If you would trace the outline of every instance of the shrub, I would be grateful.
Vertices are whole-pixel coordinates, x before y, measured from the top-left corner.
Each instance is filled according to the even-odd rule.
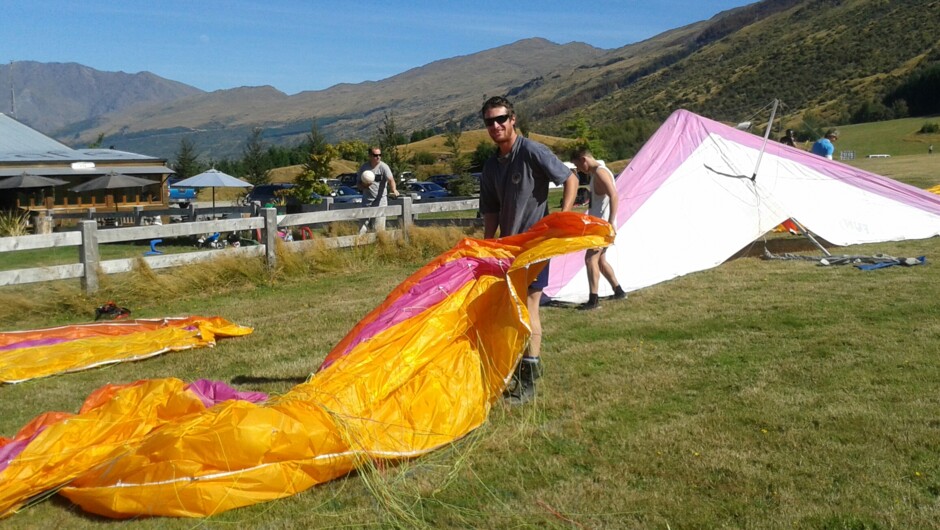
[[[940,132],[940,124],[935,123],[931,122],[925,122],[922,126],[918,132],[918,134],[932,134]]]
[[[28,234],[28,212],[6,211],[0,211],[0,237],[7,237],[24,235]]]
[[[418,165],[428,165],[433,164],[437,161],[435,155],[429,152],[425,151],[419,151],[414,154],[413,159],[413,164]]]
[[[448,189],[452,195],[461,197],[466,196],[470,196],[479,191],[478,186],[479,184],[475,178],[466,174],[464,174],[449,183]]]

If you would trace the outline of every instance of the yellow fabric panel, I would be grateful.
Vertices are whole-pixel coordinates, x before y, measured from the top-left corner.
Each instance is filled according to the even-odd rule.
[[[65,483],[95,467],[116,457],[164,423],[203,411],[205,407],[195,394],[184,391],[185,384],[177,379],[142,380],[139,384],[125,387],[103,406],[76,415],[49,426],[34,439],[17,458],[12,461],[0,476],[0,515],[8,515],[28,498]]]
[[[58,328],[31,333],[27,336],[13,333],[0,334],[0,342],[12,343],[15,339],[21,340],[50,338],[69,338],[65,342],[0,351],[0,382],[15,383],[60,373],[87,369],[107,364],[142,359],[167,352],[215,345],[215,335],[226,337],[240,336],[251,333],[251,328],[236,325],[218,317],[205,318],[168,319],[157,321],[135,321],[116,323],[98,323],[89,325]]]

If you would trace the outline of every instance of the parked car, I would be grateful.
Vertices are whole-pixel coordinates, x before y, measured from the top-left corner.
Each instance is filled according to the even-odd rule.
[[[433,175],[427,179],[428,181],[436,184],[448,190],[449,183],[459,177],[458,175],[448,174],[440,174],[438,175]]]
[[[342,184],[335,192],[333,198],[335,203],[362,203],[363,197],[361,193],[356,189]]]
[[[354,187],[358,184],[359,180],[358,173],[342,173],[337,178],[341,184],[347,186]]]
[[[431,199],[446,197],[450,196],[450,192],[434,182],[419,182],[408,183],[408,191],[417,195],[416,200]]]
[[[286,199],[277,193],[294,187],[294,183],[275,183],[273,184],[264,184],[256,186],[249,191],[245,198],[246,203],[250,204],[257,201],[262,206],[283,204],[295,201],[293,198]]]
[[[180,208],[188,208],[189,204],[195,201],[197,197],[197,189],[189,187],[176,187],[173,185],[183,179],[176,177],[172,177],[168,179],[169,201],[170,204],[178,204]]]

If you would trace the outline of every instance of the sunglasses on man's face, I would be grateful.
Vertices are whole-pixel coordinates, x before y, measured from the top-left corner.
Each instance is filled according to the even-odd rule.
[[[502,125],[511,117],[509,114],[505,114],[499,116],[484,118],[484,122],[487,127],[492,126],[497,123]]]
[[[371,156],[376,158],[381,157],[381,153],[371,153]]]

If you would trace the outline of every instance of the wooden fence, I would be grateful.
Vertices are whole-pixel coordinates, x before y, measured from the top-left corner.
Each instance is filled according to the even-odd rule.
[[[222,255],[264,256],[268,267],[277,264],[274,249],[279,228],[307,227],[331,222],[358,221],[384,216],[399,219],[398,229],[389,232],[407,241],[409,228],[416,223],[415,216],[430,213],[453,212],[478,209],[478,198],[414,203],[410,196],[391,201],[386,207],[349,207],[326,204],[327,210],[287,214],[280,217],[275,208],[261,208],[256,216],[242,217],[241,207],[235,208],[241,217],[215,220],[185,222],[160,225],[100,228],[97,220],[87,219],[79,220],[79,230],[47,234],[0,238],[0,253],[6,252],[57,247],[78,247],[78,263],[4,271],[0,271],[0,286],[79,278],[83,289],[88,293],[97,292],[99,285],[99,274],[111,274],[131,271],[138,259],[143,259],[150,268],[157,269],[206,261]],[[259,245],[226,248],[224,252],[212,250],[173,254],[155,254],[132,258],[101,261],[99,248],[100,244],[134,241],[152,241],[158,239],[236,231],[260,231]],[[360,235],[317,239],[317,243],[339,248],[375,242],[375,233]],[[311,239],[286,243],[296,248],[315,243]],[[141,215],[137,215],[137,223],[141,223]],[[156,215],[151,210],[145,215]]]

